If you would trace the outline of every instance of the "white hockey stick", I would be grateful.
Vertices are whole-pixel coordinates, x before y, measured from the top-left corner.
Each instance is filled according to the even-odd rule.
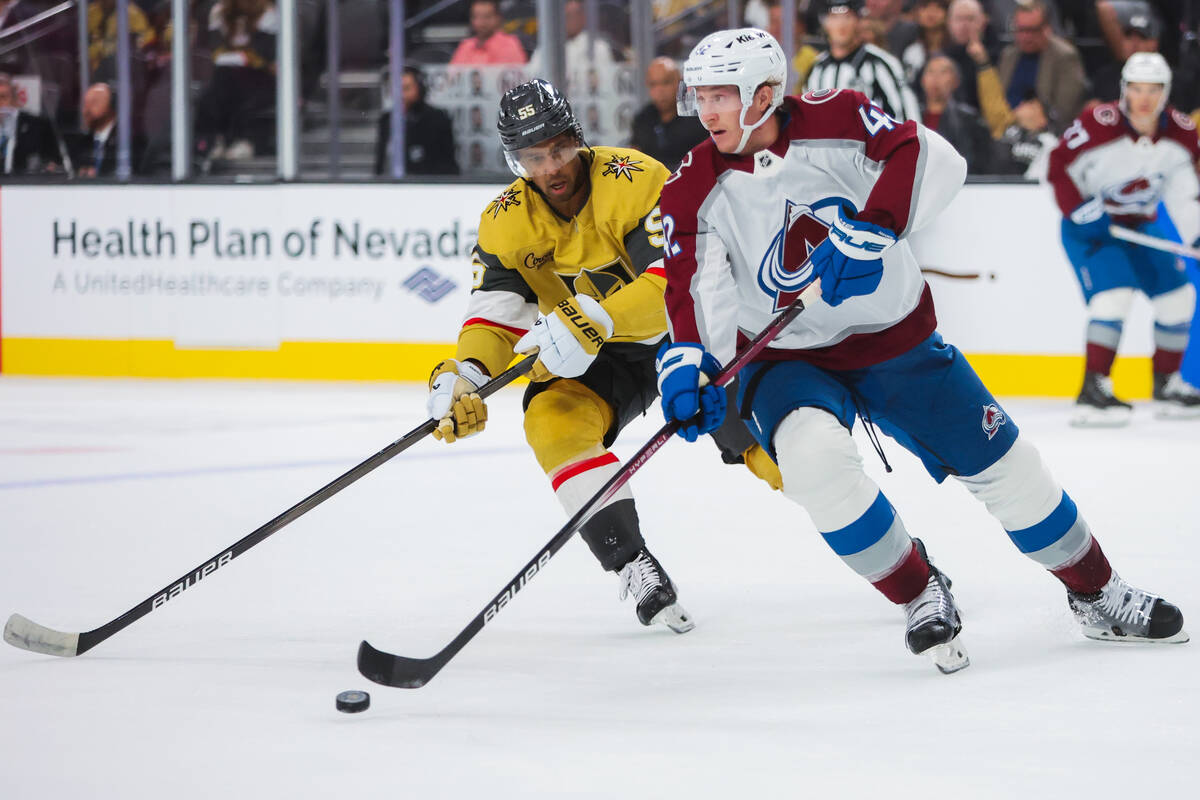
[[[1114,238],[1181,256],[1200,260],[1200,249],[1184,245],[1180,243],[1152,236],[1127,228],[1115,225],[1110,225],[1109,232]]]

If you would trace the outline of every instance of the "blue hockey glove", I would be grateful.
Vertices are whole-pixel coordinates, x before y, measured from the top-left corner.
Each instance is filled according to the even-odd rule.
[[[701,385],[701,373],[711,379],[720,371],[720,364],[701,345],[694,343],[664,343],[657,356],[658,385],[664,416],[668,422],[674,420],[682,423],[677,433],[689,442],[694,442],[700,436],[720,427],[726,412],[727,401],[725,389],[712,384]]]
[[[895,234],[881,226],[846,218],[839,206],[828,236],[811,254],[810,259],[815,276],[821,280],[821,295],[830,306],[837,306],[850,297],[870,294],[879,286],[883,273],[882,253],[897,242]]]

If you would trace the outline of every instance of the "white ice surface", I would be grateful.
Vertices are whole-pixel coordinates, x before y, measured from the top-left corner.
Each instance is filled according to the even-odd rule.
[[[698,627],[684,637],[643,627],[577,538],[427,688],[408,690],[372,686],[353,667],[360,638],[400,654],[429,656],[453,637],[562,524],[561,511],[523,442],[517,389],[493,397],[488,431],[452,447],[430,440],[419,444],[151,614],[77,659],[55,659],[0,645],[0,799],[81,798],[933,797],[1196,798],[1200,765],[1200,643],[1138,648],[1089,642],[1075,631],[1060,585],[1014,550],[997,524],[953,480],[937,487],[895,442],[883,441],[896,472],[887,477],[859,435],[868,468],[955,584],[973,666],[949,677],[903,648],[901,614],[836,560],[799,510],[736,467],[723,467],[711,443],[671,442],[633,480],[646,537],[677,583]],[[424,392],[406,386],[2,378],[0,382],[0,617],[15,611],[67,632],[95,628],[149,596],[421,422]],[[1158,422],[1141,406],[1128,430],[1086,432],[1068,428],[1066,402],[1025,400],[1005,404],[1068,488],[1123,576],[1180,604],[1200,636],[1197,464],[1200,424]],[[656,409],[621,436],[616,453],[628,457],[661,423]],[[372,709],[355,717],[334,711],[334,695],[350,687],[370,690]]]

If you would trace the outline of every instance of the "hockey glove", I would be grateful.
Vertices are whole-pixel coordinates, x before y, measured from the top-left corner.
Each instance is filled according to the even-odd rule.
[[[877,225],[846,218],[839,206],[828,237],[809,255],[815,277],[821,279],[821,297],[831,306],[837,306],[850,297],[870,294],[879,286],[883,273],[882,254],[898,240],[890,230]]]
[[[528,353],[538,349],[540,365],[551,374],[566,378],[579,377],[590,367],[604,342],[613,334],[613,320],[597,300],[587,295],[579,295],[559,302],[551,314],[539,316],[534,326],[515,345],[515,352]]]
[[[489,380],[482,370],[471,362],[448,359],[441,362],[434,368],[429,381],[430,393],[427,399],[427,409],[431,419],[440,420],[433,433],[434,438],[451,443],[456,440],[482,431],[488,418],[485,402],[476,390]]]
[[[689,442],[694,442],[700,436],[711,432],[720,426],[726,413],[727,399],[725,388],[701,382],[701,374],[712,379],[720,370],[720,364],[701,345],[694,343],[664,343],[657,356],[658,385],[664,416],[668,420],[682,423],[677,433]]]
[[[1099,244],[1110,237],[1109,228],[1112,222],[1101,197],[1097,196],[1083,203],[1071,212],[1067,221],[1071,224],[1071,232],[1076,238],[1090,243],[1094,246]]]

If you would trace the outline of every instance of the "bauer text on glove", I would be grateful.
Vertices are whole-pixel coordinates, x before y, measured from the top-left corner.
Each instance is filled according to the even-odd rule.
[[[579,377],[590,367],[604,342],[613,335],[613,320],[597,300],[587,295],[579,295],[560,301],[549,315],[540,315],[534,326],[515,345],[516,352],[527,353],[537,349],[540,363],[551,374],[567,378]]]
[[[850,297],[870,294],[878,287],[883,275],[882,254],[898,241],[892,232],[878,225],[847,218],[839,207],[826,240],[822,241],[809,257],[815,277],[820,279],[822,298],[831,306],[837,306]]]

